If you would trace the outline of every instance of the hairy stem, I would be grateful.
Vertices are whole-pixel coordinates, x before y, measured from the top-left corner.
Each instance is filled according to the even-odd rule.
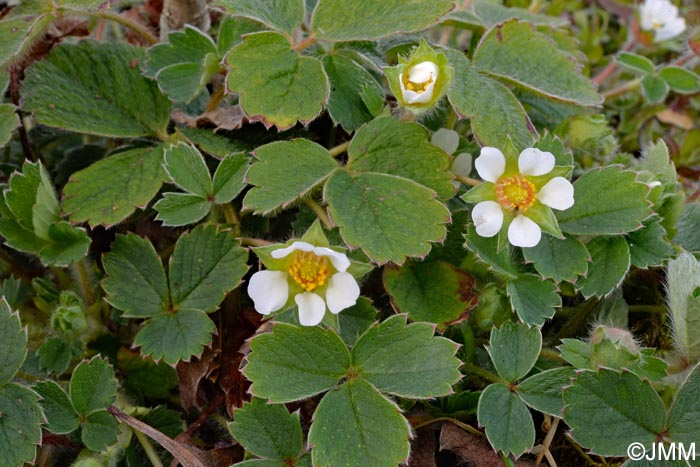
[[[336,158],[340,155],[346,152],[350,144],[350,140],[340,144],[329,149],[328,150],[329,154],[333,157]]]
[[[159,457],[149,439],[144,434],[139,431],[134,429],[132,431],[138,440],[142,447],[146,455],[151,463],[153,467],[164,467]]]
[[[317,216],[325,228],[328,230],[332,229],[333,225],[325,209],[321,205],[311,198],[308,198],[303,201]]]
[[[137,23],[132,21],[116,12],[110,11],[75,11],[69,10],[65,13],[108,20],[119,24],[135,33],[150,45],[156,44],[158,40],[148,29]]]

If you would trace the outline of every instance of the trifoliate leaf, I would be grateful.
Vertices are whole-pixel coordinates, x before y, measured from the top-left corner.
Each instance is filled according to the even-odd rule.
[[[574,103],[584,106],[599,106],[603,100],[590,80],[582,75],[577,68],[576,61],[567,53],[557,48],[549,37],[537,31],[531,24],[514,19],[497,25],[486,32],[474,53],[473,63],[479,70],[551,99]]]
[[[206,198],[213,195],[213,189],[211,177],[205,161],[200,152],[193,146],[185,144],[178,144],[166,148],[164,151],[165,163],[165,168],[168,174],[174,183],[184,191]]]
[[[252,381],[251,392],[257,397],[265,398],[273,402],[287,402],[306,398],[334,387],[347,372],[350,365],[350,355],[345,345],[335,332],[317,327],[298,327],[278,322],[273,328],[273,332],[259,335],[251,341],[251,352],[248,357],[248,363],[244,371],[247,378]]]
[[[278,141],[256,148],[255,155],[258,160],[249,169],[246,177],[247,182],[255,186],[246,195],[243,202],[244,207],[257,213],[268,214],[280,208],[284,209],[324,181],[338,165],[325,148],[306,139],[295,139],[291,141]]]
[[[38,403],[39,395],[29,389],[13,383],[0,386],[0,432],[0,462],[2,466],[15,467],[21,466],[25,463],[33,463],[36,453],[36,446],[41,442],[41,427],[44,417]]]
[[[325,41],[371,40],[401,32],[413,32],[428,28],[436,23],[453,8],[453,2],[445,0],[384,0],[379,4],[371,2],[359,2],[351,0],[319,0],[313,13],[311,24],[313,36]]]
[[[106,158],[72,175],[64,190],[64,198],[63,207],[73,222],[88,222],[91,226],[100,225],[110,226],[120,222],[130,215],[137,207],[144,208],[160,189],[165,175],[161,165],[163,160],[163,146],[133,149]]]
[[[535,326],[530,327],[519,323],[506,322],[499,327],[491,329],[488,351],[495,368],[499,375],[508,382],[514,382],[525,376],[533,367],[539,355],[542,345],[542,336],[539,328]]]
[[[411,179],[436,191],[439,197],[443,199],[450,198],[454,193],[454,188],[451,183],[452,177],[449,169],[451,161],[448,155],[440,148],[430,143],[427,129],[418,124],[405,122],[391,117],[379,117],[358,130],[348,148],[348,168],[353,171],[383,173]]]
[[[368,256],[378,263],[393,262],[400,265],[407,256],[426,256],[430,249],[430,242],[442,241],[446,233],[445,223],[449,221],[449,212],[443,204],[434,199],[436,193],[413,181],[396,176],[374,173],[352,174],[340,169],[332,175],[326,184],[324,193],[333,220],[340,228],[341,235],[348,245],[361,247]]]
[[[164,226],[181,226],[196,223],[207,215],[210,211],[212,203],[206,199],[199,196],[187,193],[169,193],[164,194],[163,198],[152,206],[158,213],[156,220],[161,220]]]
[[[536,270],[545,278],[551,278],[558,282],[565,281],[574,281],[577,276],[587,274],[590,257],[588,250],[579,240],[574,237],[568,236],[561,240],[549,235],[544,235],[536,246],[531,248],[523,248],[523,253],[527,262],[533,262]]]
[[[70,398],[77,413],[84,416],[99,410],[104,409],[115,401],[116,397],[117,382],[114,375],[114,371],[107,361],[97,356],[90,360],[81,362],[75,369],[71,377],[69,389]]]
[[[374,467],[395,467],[406,460],[409,454],[409,426],[396,405],[385,398],[371,385],[361,378],[349,381],[328,393],[321,401],[314,414],[314,421],[310,429],[308,442],[314,447],[312,453],[313,465],[317,467],[364,467],[370,465]]]
[[[591,262],[587,276],[580,279],[577,283],[585,297],[606,295],[618,287],[624,278],[631,264],[629,247],[623,236],[614,237],[596,237],[586,245],[591,257]]]
[[[571,367],[552,368],[529,377],[517,385],[517,394],[527,405],[541,412],[557,417],[562,417],[564,408],[563,391],[565,386],[568,386],[575,375],[575,370]]]
[[[526,406],[517,395],[501,384],[490,384],[481,394],[478,405],[477,414],[479,425],[484,426],[488,440],[494,449],[501,451],[507,455],[511,453],[517,457],[533,446],[535,439],[535,429],[533,419]]]
[[[67,434],[77,429],[80,425],[80,421],[74,408],[65,391],[54,381],[49,380],[37,382],[34,389],[41,397],[40,405],[46,417],[47,421],[46,427],[50,432],[58,434]]]
[[[544,281],[538,276],[531,274],[523,274],[512,280],[509,280],[507,284],[507,292],[512,306],[522,321],[530,325],[541,326],[545,321],[553,316],[556,308],[562,306],[561,297],[557,292],[557,286],[549,281]]]
[[[304,0],[271,0],[263,3],[253,0],[217,0],[212,4],[222,8],[230,15],[246,17],[260,22],[268,26],[273,29],[283,32],[290,36],[294,30],[300,25],[304,18],[305,10],[305,4]]]
[[[84,445],[89,449],[95,451],[105,451],[107,447],[117,442],[118,436],[120,432],[119,424],[115,418],[105,410],[100,410],[88,415],[82,428],[81,439]]]
[[[26,348],[27,344],[27,334],[26,330],[22,328],[18,313],[12,311],[9,305],[4,297],[0,297],[0,355],[2,355],[0,362],[0,386],[4,385],[12,380],[24,361],[27,352]]]
[[[298,55],[284,36],[270,31],[245,35],[244,43],[236,46],[230,51],[225,60],[229,68],[227,79],[227,88],[232,92],[238,93],[241,107],[252,120],[261,120],[268,127],[273,125],[282,130],[292,127],[297,121],[307,123],[314,119],[321,111],[328,98],[329,90],[328,79],[319,60],[311,57]]]
[[[77,132],[114,137],[134,137],[165,134],[172,106],[154,82],[142,76],[139,67],[133,64],[145,59],[145,53],[142,49],[130,46],[123,42],[97,42],[86,40],[75,45],[65,44],[54,48],[46,59],[36,62],[27,72],[27,76],[23,83],[24,108],[33,112],[40,123]],[[105,178],[98,181],[103,185]]]

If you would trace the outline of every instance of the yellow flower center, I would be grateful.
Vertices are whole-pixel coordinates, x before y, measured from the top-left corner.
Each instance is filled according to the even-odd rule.
[[[521,176],[511,176],[513,177],[501,178],[496,183],[496,198],[503,208],[508,209],[517,209],[521,212],[527,211],[534,203],[536,199],[535,192],[535,187],[533,183]]]
[[[329,261],[327,257],[323,256],[318,256],[311,252],[306,252],[298,251],[295,256],[288,270],[291,277],[306,291],[311,291],[318,287],[322,286],[325,282],[328,276],[329,270]]]
[[[662,23],[655,20],[652,21],[652,26],[654,30],[662,29],[663,25]]]
[[[419,93],[425,92],[428,86],[434,81],[432,76],[426,81],[418,83],[410,81],[406,75],[404,78],[404,89]]]

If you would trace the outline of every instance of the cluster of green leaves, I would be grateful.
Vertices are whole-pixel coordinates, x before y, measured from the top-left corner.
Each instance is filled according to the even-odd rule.
[[[649,103],[654,104],[663,102],[666,98],[670,90],[680,94],[694,94],[700,91],[700,76],[693,72],[681,67],[671,65],[657,68],[651,60],[641,55],[626,52],[622,52],[617,58],[618,63],[641,77],[641,85],[644,97]]]

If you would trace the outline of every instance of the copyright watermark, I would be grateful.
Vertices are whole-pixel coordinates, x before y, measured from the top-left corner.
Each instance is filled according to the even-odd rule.
[[[671,443],[667,444],[661,443],[654,443],[648,446],[638,442],[632,442],[627,449],[627,454],[630,459],[634,461],[646,460],[653,461],[657,460],[672,461],[690,461],[696,459],[696,447],[695,443]]]

